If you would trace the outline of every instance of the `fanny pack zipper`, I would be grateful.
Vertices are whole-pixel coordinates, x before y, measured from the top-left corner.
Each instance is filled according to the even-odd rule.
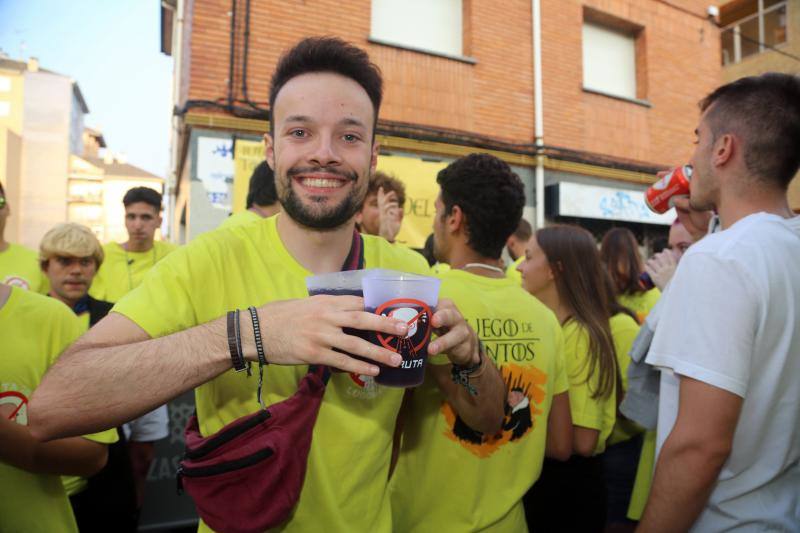
[[[177,488],[178,494],[183,494],[183,477],[203,477],[217,475],[246,468],[267,459],[273,455],[274,451],[270,448],[266,448],[248,456],[218,464],[201,467],[186,467],[180,464],[176,473]]]
[[[184,458],[189,459],[197,459],[201,458],[253,428],[270,418],[271,414],[265,410],[261,410],[258,415],[250,419],[246,423],[210,437],[204,443],[193,450],[187,449],[184,454]]]

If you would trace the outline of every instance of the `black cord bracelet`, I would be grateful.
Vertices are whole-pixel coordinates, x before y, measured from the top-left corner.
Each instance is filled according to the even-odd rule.
[[[465,387],[471,396],[478,396],[478,391],[470,382],[470,377],[481,369],[484,363],[484,350],[482,342],[479,341],[479,362],[468,367],[455,364],[452,365],[451,370],[451,378],[454,383]]]

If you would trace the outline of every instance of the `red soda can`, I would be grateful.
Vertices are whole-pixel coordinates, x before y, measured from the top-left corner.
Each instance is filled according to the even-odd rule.
[[[673,169],[667,174],[648,188],[645,193],[645,200],[648,207],[655,213],[662,214],[669,210],[673,205],[673,198],[677,196],[688,196],[690,191],[690,183],[693,171],[692,167],[688,165],[684,165]]]

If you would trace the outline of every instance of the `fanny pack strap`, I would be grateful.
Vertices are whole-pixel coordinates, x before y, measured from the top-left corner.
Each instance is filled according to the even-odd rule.
[[[322,381],[324,385],[327,385],[331,374],[329,367],[322,365],[309,365],[308,374],[314,374],[318,376]]]
[[[341,271],[358,270],[363,269],[365,264],[364,257],[364,244],[362,236],[358,231],[354,230],[350,251],[341,268]]]

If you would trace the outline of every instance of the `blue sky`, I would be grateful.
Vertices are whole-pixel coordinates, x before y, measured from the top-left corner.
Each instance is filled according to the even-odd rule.
[[[70,76],[77,81],[91,111],[85,118],[86,125],[102,129],[109,149],[116,153],[125,153],[129,163],[166,178],[169,164],[169,135],[171,110],[172,58],[160,53],[160,13],[158,0],[0,0],[0,48],[13,59],[39,58],[40,67]]]

